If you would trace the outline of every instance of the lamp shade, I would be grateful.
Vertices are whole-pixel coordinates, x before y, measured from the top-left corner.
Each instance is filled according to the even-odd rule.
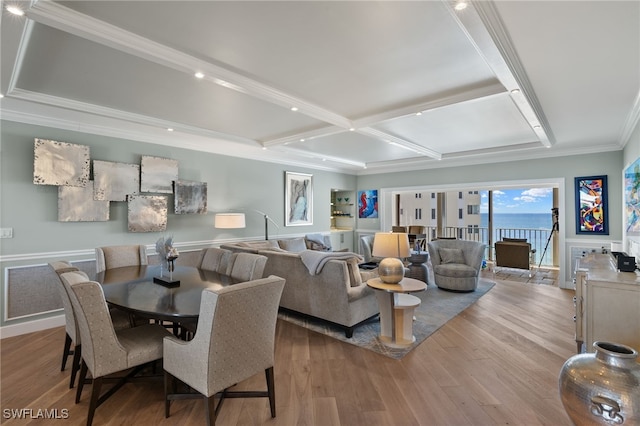
[[[232,229],[237,228],[245,228],[245,213],[220,213],[215,215],[214,222],[215,229],[216,228]]]
[[[404,278],[404,266],[402,262],[399,258],[404,258],[410,256],[410,250],[408,234],[404,233],[375,233],[372,255],[378,257],[385,257],[378,265],[378,271],[381,281],[388,284],[397,284]]]
[[[386,257],[405,258],[410,256],[410,247],[407,233],[375,233],[372,255],[378,257]]]

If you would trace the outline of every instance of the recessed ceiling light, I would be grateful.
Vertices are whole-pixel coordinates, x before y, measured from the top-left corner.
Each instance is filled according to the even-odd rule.
[[[355,131],[355,128],[350,128],[349,131]]]
[[[4,95],[0,93],[0,99],[5,97],[4,96]]]
[[[167,131],[172,132],[175,130],[172,128],[167,128]]]
[[[468,5],[469,4],[465,1],[461,1],[463,0],[456,2],[454,8],[456,11],[460,11],[465,10]]]
[[[303,142],[306,140],[303,138],[302,138],[298,141]]]
[[[16,6],[11,6],[11,5],[6,7],[6,10],[11,13],[18,16],[23,16],[25,13],[22,9]]]
[[[200,79],[204,78],[204,73],[200,72],[196,72],[195,75],[196,78]]]
[[[518,89],[514,89],[510,91],[512,92],[510,93],[515,94],[520,93],[520,90]]]
[[[539,125],[534,125],[533,128],[536,129],[541,129],[541,126]]]
[[[421,116],[422,114],[422,112],[420,111],[416,113],[416,116]]]
[[[292,109],[290,110],[294,112],[298,111],[298,108],[294,106],[294,107],[289,108]]]

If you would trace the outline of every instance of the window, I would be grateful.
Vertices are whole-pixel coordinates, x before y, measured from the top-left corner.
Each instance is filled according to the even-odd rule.
[[[435,193],[431,193],[431,198],[434,199],[435,199],[436,194]]]
[[[434,220],[436,219],[436,210],[437,209],[433,208],[431,210],[431,219]]]
[[[467,208],[467,214],[470,215],[476,215],[480,214],[480,206],[478,205],[468,205]]]
[[[459,219],[463,219],[463,210],[461,207],[459,210]]]
[[[415,219],[417,220],[421,220],[422,218],[422,209],[420,208],[416,208],[415,211]]]
[[[461,199],[463,198],[463,193],[460,191],[458,194],[458,198]]]

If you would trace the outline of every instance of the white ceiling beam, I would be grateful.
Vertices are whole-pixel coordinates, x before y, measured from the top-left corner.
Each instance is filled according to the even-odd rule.
[[[452,17],[497,77],[509,91],[516,89],[520,90],[520,94],[513,94],[512,99],[525,119],[540,139],[540,143],[547,147],[552,146],[555,142],[550,126],[535,93],[511,40],[493,2],[489,0],[484,1],[470,1],[467,8],[459,12],[454,9],[454,3],[447,0],[442,0]]]
[[[421,155],[427,156],[438,160],[442,158],[442,154],[414,143],[390,134],[370,127],[365,127],[356,129],[357,132],[363,134],[373,137],[387,143],[398,145]]]

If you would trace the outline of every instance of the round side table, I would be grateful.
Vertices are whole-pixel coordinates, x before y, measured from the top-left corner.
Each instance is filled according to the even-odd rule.
[[[407,277],[415,279],[428,283],[428,268],[426,264],[428,260],[428,252],[424,251],[418,252],[411,252],[411,255],[408,259],[410,263],[408,270]]]

